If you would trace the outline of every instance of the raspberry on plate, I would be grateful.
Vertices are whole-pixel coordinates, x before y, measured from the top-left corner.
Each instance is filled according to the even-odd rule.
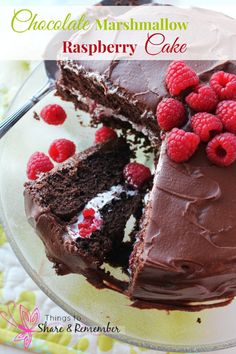
[[[231,100],[227,100],[225,101],[221,101],[217,106],[216,113],[217,115],[221,120],[225,129],[228,131],[233,133],[236,134],[236,102]]]
[[[53,169],[54,166],[48,156],[41,152],[34,152],[36,153],[32,154],[28,161],[27,166],[27,177],[31,180],[35,180],[38,176],[39,174],[44,172],[48,172]]]
[[[106,126],[103,126],[96,131],[95,136],[95,143],[100,143],[117,138],[117,134],[116,133],[113,129]]]
[[[236,158],[236,137],[234,134],[230,133],[223,133],[219,135],[218,135],[211,140],[208,144],[206,149],[207,155],[210,161],[219,166],[228,166],[235,162]]]
[[[216,116],[209,113],[204,112],[200,112],[191,117],[191,124],[194,132],[199,136],[202,141],[206,142],[213,138],[216,134],[221,133],[222,129],[223,131],[223,126],[221,120]]]
[[[210,85],[216,93],[221,100],[228,99],[236,99],[236,75],[235,75],[231,73],[227,73],[223,71],[219,71],[215,73],[214,73],[210,79]]]
[[[50,125],[59,125],[63,124],[67,117],[65,110],[59,105],[57,104],[51,104],[46,106],[41,110],[40,115],[45,122]]]
[[[182,125],[184,123],[185,119],[185,112],[184,105],[179,101],[175,99],[171,98],[165,98],[158,104],[156,112],[156,115],[158,123],[161,129],[168,131],[174,128],[174,127],[178,127]]]
[[[75,144],[71,141],[66,139],[57,139],[53,141],[49,148],[49,151],[48,151],[51,158],[55,161],[59,163],[63,162],[75,154],[76,148]]]
[[[215,92],[211,87],[207,85],[202,84],[195,87],[193,92],[190,93],[185,99],[187,104],[194,110],[198,112],[213,112],[217,106],[218,100],[217,96]]]
[[[196,86],[199,82],[199,79],[197,75],[194,70],[185,64],[185,62],[181,61],[173,61],[169,66],[167,70],[166,79],[166,84],[169,91],[172,96],[178,95],[187,88]]]
[[[126,181],[128,183],[134,187],[137,188],[141,187],[141,186],[151,178],[151,172],[149,168],[142,164],[135,162],[131,163],[129,163],[124,167],[123,174]]]
[[[184,162],[190,159],[197,149],[198,146],[200,142],[200,140],[199,136],[194,133],[190,132],[187,132],[181,129],[175,128],[168,134],[167,141],[167,153],[170,159],[178,163],[183,162]]]

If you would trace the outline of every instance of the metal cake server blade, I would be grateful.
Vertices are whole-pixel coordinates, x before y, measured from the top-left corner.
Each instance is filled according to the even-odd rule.
[[[30,109],[44,97],[55,88],[55,84],[57,76],[58,70],[57,64],[55,60],[46,60],[44,61],[45,71],[48,78],[47,82],[28,100],[16,111],[13,113],[0,123],[0,138],[2,138],[9,130],[11,128],[27,113]]]

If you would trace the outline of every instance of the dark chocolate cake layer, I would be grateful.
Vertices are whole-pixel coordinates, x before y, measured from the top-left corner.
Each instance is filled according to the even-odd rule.
[[[64,220],[68,221],[80,211],[89,200],[102,191],[110,189],[112,186],[118,184],[122,179],[122,172],[123,168],[129,161],[131,154],[128,144],[121,138],[115,140],[111,140],[105,143],[100,146],[99,144],[92,147],[83,152],[76,155],[67,162],[60,166],[57,170],[43,175],[35,181],[26,183],[25,187],[25,196],[29,195],[32,200],[43,208],[49,209],[52,213]],[[115,168],[111,168],[114,164]]]

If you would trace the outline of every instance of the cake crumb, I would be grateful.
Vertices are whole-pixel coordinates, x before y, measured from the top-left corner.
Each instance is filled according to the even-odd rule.
[[[33,113],[33,118],[38,121],[40,121],[40,117],[38,113],[35,111]]]
[[[202,322],[201,318],[199,316],[197,319],[197,323],[201,324]]]
[[[83,118],[80,114],[77,114],[76,116],[78,120],[80,126],[85,128],[86,127],[90,126],[86,124],[85,125]]]

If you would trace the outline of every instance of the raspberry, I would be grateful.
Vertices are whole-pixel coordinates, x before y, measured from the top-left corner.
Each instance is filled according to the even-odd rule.
[[[88,232],[89,230],[91,234],[92,233],[96,231],[97,231],[97,229],[96,225],[92,224],[88,229]]]
[[[186,161],[190,159],[190,158],[195,152],[199,144],[200,140],[199,136],[194,133],[183,131],[185,130],[174,128],[169,134],[167,140],[167,152],[170,159],[178,163]]]
[[[54,166],[48,156],[41,152],[35,152],[29,159],[27,165],[27,175],[29,179],[34,180],[38,177],[39,174],[43,172],[47,172],[51,170]]]
[[[46,106],[41,110],[40,114],[42,118],[47,124],[54,125],[59,125],[63,124],[67,117],[66,113],[62,107],[60,105],[56,104],[51,104]]]
[[[78,229],[85,228],[91,227],[90,226],[91,222],[90,219],[87,219],[82,222],[78,224]]]
[[[81,228],[79,231],[79,233],[80,237],[85,238],[89,237],[91,234],[91,232],[89,228]]]
[[[197,75],[194,70],[185,64],[185,62],[181,61],[173,61],[169,66],[167,70],[166,79],[166,84],[169,91],[172,96],[180,94],[180,92],[190,87],[192,87],[198,85],[199,81],[199,79]]]
[[[216,113],[217,115],[221,120],[225,129],[232,133],[236,134],[236,102],[234,101],[228,100],[230,101],[221,101],[217,106]]]
[[[87,218],[94,217],[95,213],[95,210],[92,208],[87,208],[89,209],[85,209],[84,208],[83,213],[84,218]]]
[[[228,99],[236,99],[236,75],[222,71],[217,71],[219,72],[214,73],[211,78],[210,80],[210,84],[213,89],[221,100]]]
[[[151,172],[149,168],[144,165],[139,163],[133,162],[134,163],[129,163],[124,167],[123,174],[126,181],[131,185],[136,188],[138,188],[140,187],[151,178]]]
[[[49,154],[52,159],[57,162],[60,163],[66,160],[70,157],[74,155],[75,153],[76,148],[75,144],[71,141],[66,139],[58,139],[53,141],[49,148]]]
[[[83,238],[87,238],[88,237],[94,232],[100,228],[102,224],[102,220],[95,217],[95,210],[92,208],[86,208],[88,209],[84,209],[82,213],[84,218],[83,222],[82,222],[78,224],[79,236]]]
[[[199,136],[201,140],[206,142],[208,141],[214,136],[222,131],[223,127],[222,123],[218,117],[211,114],[205,112],[201,112],[194,115],[191,119],[191,124],[194,132]]]
[[[112,129],[106,126],[103,126],[96,131],[95,136],[95,143],[100,143],[117,138],[117,136],[116,132]]]
[[[184,123],[185,117],[185,110],[183,104],[179,101],[172,98],[166,98],[161,101],[157,106],[156,115],[158,123],[161,129],[168,131],[175,127],[179,127],[180,126]]]
[[[211,140],[208,144],[206,149],[207,155],[210,161],[211,161],[215,164],[221,166],[228,166],[232,164],[236,159],[236,137],[234,134],[228,133],[223,133],[219,135],[218,135]]]
[[[186,101],[189,106],[193,109],[198,112],[210,112],[214,111],[217,105],[218,101],[218,100],[217,96],[215,92],[210,86],[204,85],[200,85],[196,86],[193,92],[192,92],[186,97]]]

